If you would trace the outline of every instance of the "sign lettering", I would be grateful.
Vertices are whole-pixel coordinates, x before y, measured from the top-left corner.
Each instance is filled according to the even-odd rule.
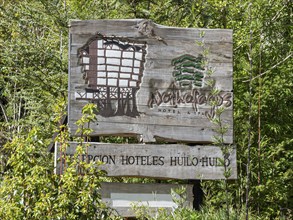
[[[236,172],[236,153],[234,148],[229,155],[222,155],[221,148],[214,146],[191,146],[174,144],[164,145],[129,144],[114,144],[92,143],[87,149],[88,154],[77,155],[77,158],[89,162],[93,161],[97,162],[99,161],[103,162],[101,169],[106,171],[109,176],[137,176],[156,177],[180,179],[194,179],[198,178],[205,179],[214,179],[223,178],[224,165],[228,168],[232,168],[232,174],[230,178],[235,178]],[[77,143],[71,142],[66,152],[67,157],[74,157],[74,155]],[[58,164],[57,168],[57,172],[62,171],[66,167],[60,167]],[[57,144],[55,151],[59,152],[58,159],[60,162],[60,151]]]

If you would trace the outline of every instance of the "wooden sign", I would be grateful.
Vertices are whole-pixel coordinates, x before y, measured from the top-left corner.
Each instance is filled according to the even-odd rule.
[[[215,115],[215,109],[221,107],[226,109],[221,117],[223,124],[228,125],[229,129],[224,136],[224,143],[233,143],[233,115],[232,56],[232,30],[218,29],[200,29],[167,27],[155,24],[148,20],[132,19],[134,20],[106,20],[84,21],[72,21],[70,25],[70,40],[69,51],[70,55],[69,76],[69,106],[68,123],[73,136],[77,129],[75,123],[81,116],[82,107],[89,102],[95,103],[98,107],[98,123],[92,124],[93,136],[108,135],[126,135],[138,136],[144,142],[154,142],[159,139],[168,141],[178,142],[211,143],[215,126],[210,122]],[[214,81],[214,86],[221,92],[215,96],[211,92],[210,79]],[[217,106],[211,105],[214,100]]]
[[[136,215],[132,209],[133,205],[140,206],[148,206],[151,212],[156,213],[159,208],[163,208],[173,212],[178,206],[173,200],[170,190],[183,187],[186,189],[185,194],[186,198],[184,206],[187,207],[192,208],[193,198],[192,185],[168,184],[157,184],[149,183],[145,184],[123,183],[101,183],[101,193],[102,201],[106,203],[107,206],[112,208],[116,210],[119,215],[125,217],[131,217]],[[175,195],[177,200],[179,195]]]
[[[215,146],[191,146],[175,144],[160,145],[146,144],[117,144],[95,143],[91,143],[87,150],[88,154],[82,154],[80,158],[84,161],[101,161],[105,164],[100,166],[101,170],[105,170],[108,176],[148,177],[157,178],[184,179],[223,179],[224,168],[223,161],[225,161],[226,167],[231,170],[231,179],[237,178],[236,157],[236,150],[234,149],[224,158],[220,148]],[[63,166],[60,168],[60,154],[59,146],[57,143],[55,151],[57,164],[56,171],[58,173],[62,173],[64,169],[64,162],[61,163]],[[74,155],[76,149],[77,143],[71,142],[66,152],[67,157]]]

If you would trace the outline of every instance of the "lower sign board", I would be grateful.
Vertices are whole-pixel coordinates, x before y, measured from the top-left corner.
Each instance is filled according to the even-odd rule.
[[[86,150],[87,154],[81,154],[79,158],[84,161],[100,161],[104,163],[100,166],[101,170],[105,170],[108,176],[146,177],[159,178],[182,179],[224,179],[224,173],[225,167],[231,170],[231,174],[229,178],[233,179],[237,178],[236,157],[236,149],[232,148],[230,153],[224,157],[220,148],[216,146],[200,146],[202,145],[191,146],[180,144],[166,144],[162,145],[154,144],[119,144],[97,143],[90,143]],[[60,167],[60,145],[57,143],[55,147],[56,169],[57,173],[62,173],[65,168],[63,161]],[[74,142],[70,142],[65,153],[68,156],[74,156],[78,143]]]
[[[167,210],[171,211],[175,210],[178,206],[173,200],[181,197],[176,193],[174,194],[175,198],[173,196],[171,192],[173,188],[173,190],[184,187],[185,191],[184,195],[179,195],[181,196],[186,196],[184,206],[192,208],[193,198],[192,187],[194,187],[190,184],[186,185],[166,184],[150,183],[141,184],[137,183],[101,183],[101,193],[102,201],[105,202],[108,207],[115,209],[120,216],[127,217],[135,216],[133,206],[139,207],[141,206],[145,206],[149,207],[150,211],[157,212],[158,208],[163,208]]]

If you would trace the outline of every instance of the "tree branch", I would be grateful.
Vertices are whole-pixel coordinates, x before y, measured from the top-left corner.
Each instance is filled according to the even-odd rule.
[[[252,78],[251,80],[257,79],[258,78],[262,76],[278,66],[283,63],[292,56],[292,53],[290,54],[284,59],[273,66],[266,71]],[[251,79],[247,80],[243,81],[244,82],[249,82],[250,80]]]
[[[8,137],[1,132],[0,133],[0,137],[9,141],[11,141],[13,140],[9,137]]]
[[[8,123],[8,118],[5,111],[4,107],[1,101],[0,102],[0,106],[4,116],[6,123]]]

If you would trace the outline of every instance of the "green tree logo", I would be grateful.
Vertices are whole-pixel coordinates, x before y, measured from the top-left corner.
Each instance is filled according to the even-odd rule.
[[[197,87],[202,87],[203,83],[204,71],[203,65],[202,64],[203,58],[202,54],[197,57],[190,55],[186,54],[172,60],[171,62],[174,67],[173,76],[177,82],[179,82],[180,86],[184,87],[193,85]]]

